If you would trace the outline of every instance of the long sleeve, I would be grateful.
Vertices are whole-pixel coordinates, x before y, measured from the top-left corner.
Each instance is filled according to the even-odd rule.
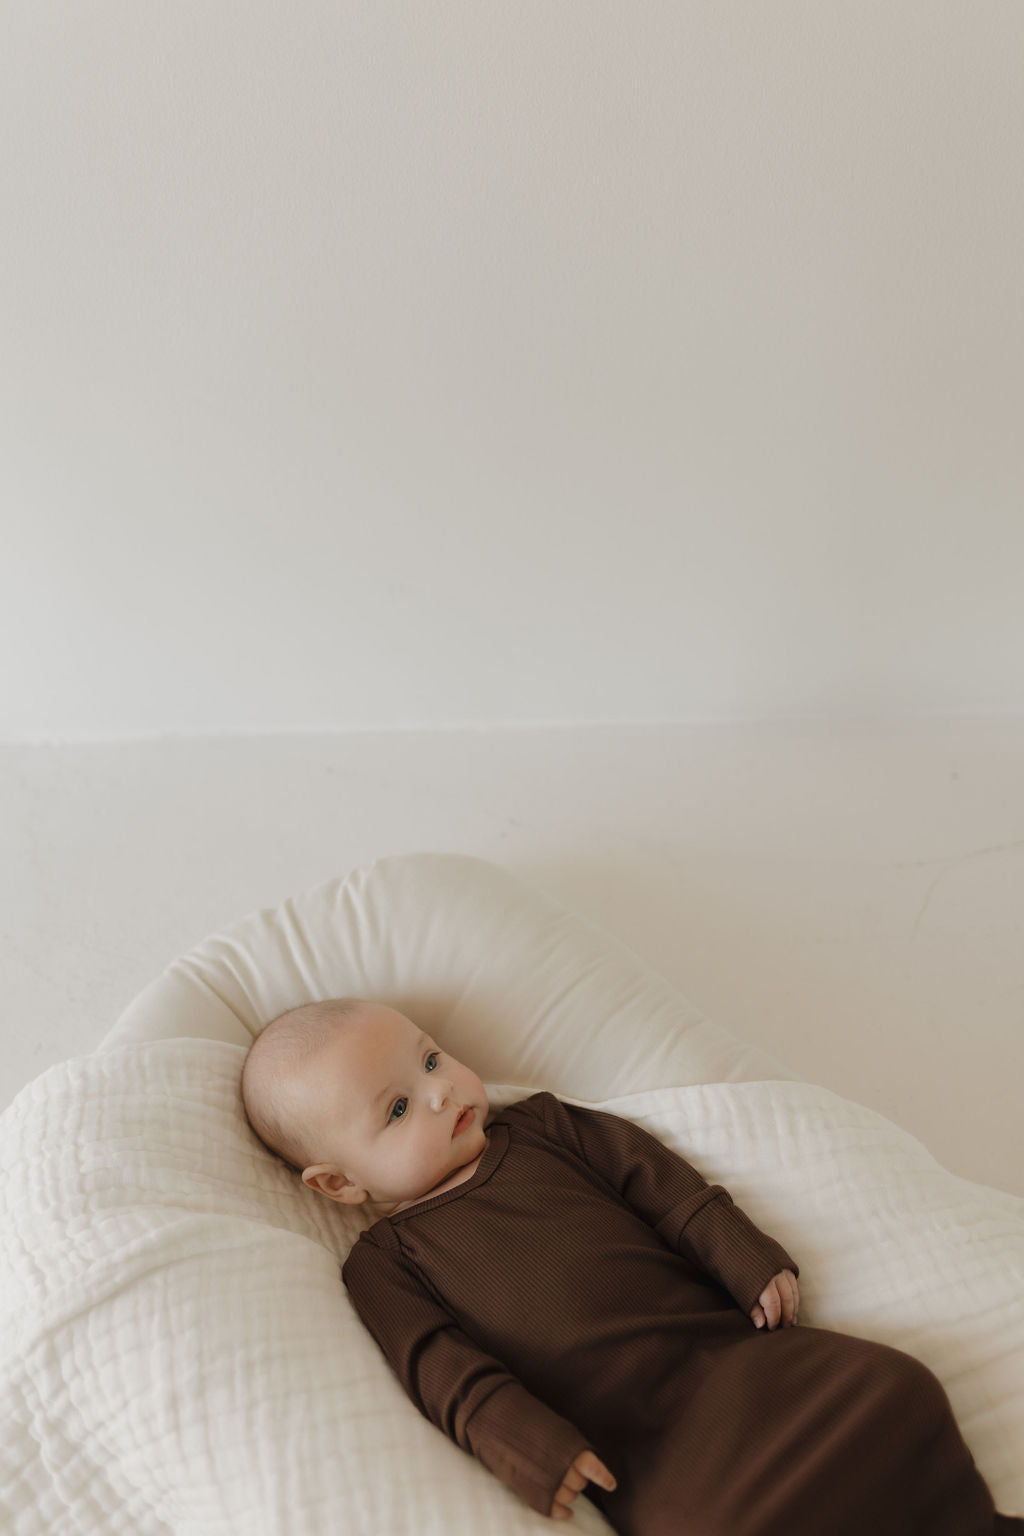
[[[692,1165],[657,1138],[627,1118],[565,1103],[546,1091],[532,1096],[549,1135],[572,1148],[678,1253],[695,1261],[722,1283],[748,1316],[772,1276],[787,1268],[800,1275],[795,1259],[774,1239],[760,1230],[734,1202],[723,1185],[709,1185]]]
[[[582,1449],[594,1448],[580,1431],[528,1391],[498,1360],[481,1349],[438,1301],[403,1254],[386,1250],[364,1232],[343,1265],[342,1277],[360,1319],[377,1342],[407,1394],[418,1410],[462,1449],[471,1454],[538,1513],[548,1516],[566,1470]]]

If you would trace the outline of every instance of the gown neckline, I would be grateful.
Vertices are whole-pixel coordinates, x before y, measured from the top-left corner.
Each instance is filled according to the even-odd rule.
[[[487,1128],[489,1140],[475,1169],[468,1179],[438,1194],[417,1201],[412,1205],[383,1218],[387,1221],[394,1222],[439,1206],[471,1190],[491,1175],[503,1156],[508,1142],[508,1127],[504,1122],[496,1121]]]

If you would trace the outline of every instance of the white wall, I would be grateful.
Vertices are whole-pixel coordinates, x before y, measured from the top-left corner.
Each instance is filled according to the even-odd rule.
[[[2,521],[0,737],[15,740],[503,722],[1022,712],[1024,299],[1021,295],[1024,11],[1017,0],[743,4],[669,3],[278,4],[25,1],[4,6],[0,55],[0,506]]]

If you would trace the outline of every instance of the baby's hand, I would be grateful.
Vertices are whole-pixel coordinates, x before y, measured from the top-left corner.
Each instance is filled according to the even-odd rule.
[[[758,1298],[760,1305],[755,1305],[749,1314],[757,1327],[763,1326],[766,1320],[770,1331],[778,1325],[781,1316],[786,1327],[798,1323],[799,1295],[796,1277],[790,1269],[784,1269],[769,1282]]]
[[[568,1507],[575,1499],[587,1480],[595,1481],[609,1491],[614,1490],[617,1485],[616,1479],[592,1451],[585,1449],[577,1455],[566,1473],[561,1486],[555,1495],[551,1511],[551,1518],[565,1520],[573,1518],[573,1510]]]

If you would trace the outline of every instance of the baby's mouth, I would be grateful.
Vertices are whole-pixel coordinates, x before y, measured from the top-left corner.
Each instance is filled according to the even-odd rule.
[[[453,1128],[452,1139],[461,1134],[471,1123],[475,1112],[471,1106],[466,1106],[459,1114]]]

